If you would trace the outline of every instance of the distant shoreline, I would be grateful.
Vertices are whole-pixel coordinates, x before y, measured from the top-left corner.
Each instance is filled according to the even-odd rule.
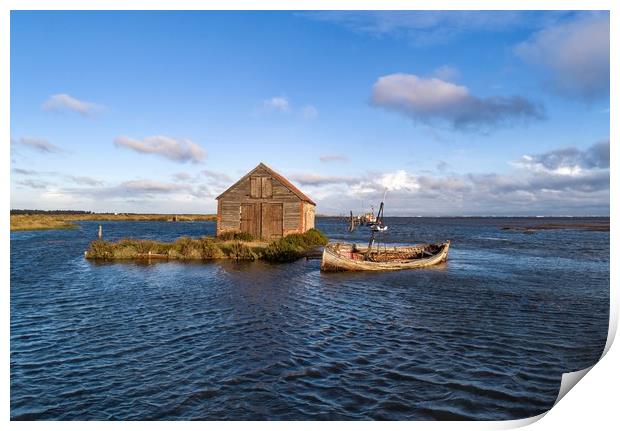
[[[118,213],[50,213],[34,212],[31,214],[10,214],[10,231],[69,229],[78,227],[74,222],[79,221],[164,221],[172,222],[185,221],[215,221],[218,217],[214,214],[140,214]]]
[[[69,229],[78,227],[74,222],[83,221],[134,221],[145,222],[149,221],[168,222],[204,222],[217,220],[217,214],[174,214],[134,213],[97,213],[70,211],[65,212],[59,211],[23,210],[17,210],[18,214],[12,212],[10,216],[10,231],[17,231]],[[523,220],[528,222],[528,226],[502,226],[503,230],[530,232],[538,230],[561,229],[571,229],[605,231],[609,231],[610,216],[387,216],[386,219],[412,218],[417,220],[432,219],[461,219],[466,220],[479,219],[514,220]],[[565,225],[549,223],[550,220],[601,220],[603,223],[580,223],[576,225]],[[332,218],[343,219],[349,217],[342,215],[331,216],[319,214],[315,218]]]

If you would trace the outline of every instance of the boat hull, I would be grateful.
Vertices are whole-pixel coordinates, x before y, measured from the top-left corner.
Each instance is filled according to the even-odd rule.
[[[430,247],[438,247],[438,251],[431,256],[413,259],[398,259],[381,262],[365,260],[354,259],[353,256],[363,255],[367,249],[361,248],[355,248],[355,253],[349,252],[355,247],[353,246],[336,243],[325,246],[322,257],[321,271],[327,272],[348,271],[379,271],[400,270],[422,268],[432,266],[446,261],[450,245],[450,241],[437,244],[426,244],[410,247],[395,247],[389,251],[408,253],[413,253],[425,250]],[[348,253],[352,257],[347,257]]]

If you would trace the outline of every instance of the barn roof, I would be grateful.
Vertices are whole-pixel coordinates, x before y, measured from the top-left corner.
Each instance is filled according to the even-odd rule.
[[[307,202],[313,205],[317,204],[313,201],[286,178],[269,167],[262,162],[253,169],[241,178],[218,196],[217,195],[216,200],[220,199],[224,195],[239,184],[257,170],[261,168],[268,172],[271,176],[278,180],[278,181],[292,192],[303,201]]]

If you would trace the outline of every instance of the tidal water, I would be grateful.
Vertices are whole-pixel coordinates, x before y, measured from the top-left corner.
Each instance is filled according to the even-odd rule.
[[[214,235],[215,223],[115,222],[82,222],[79,229],[11,233],[10,301],[11,323],[11,417],[15,420],[227,420],[384,419],[393,420],[516,419],[534,416],[551,408],[559,390],[561,374],[594,365],[602,353],[607,336],[609,311],[609,233],[577,230],[549,230],[528,234],[500,229],[506,224],[527,224],[532,220],[483,218],[388,218],[389,232],[383,240],[392,244],[452,240],[448,263],[431,269],[378,273],[320,273],[320,260],[302,260],[289,264],[220,261],[211,263],[95,263],[84,260],[83,253],[101,223],[106,240],[127,236],[171,240],[183,235]],[[365,242],[368,232],[362,228],[350,235],[343,220],[319,217],[316,225],[332,239]],[[565,219],[558,222],[577,225],[584,220]]]

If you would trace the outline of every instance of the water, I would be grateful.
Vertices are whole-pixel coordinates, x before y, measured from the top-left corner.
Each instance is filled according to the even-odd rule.
[[[385,241],[398,243],[452,239],[448,263],[432,269],[381,273],[321,273],[319,259],[272,266],[263,262],[159,263],[150,265],[131,263],[96,264],[82,258],[89,241],[96,236],[98,222],[82,222],[77,230],[11,233],[11,415],[12,419],[72,420],[302,419],[517,419],[539,414],[551,408],[559,390],[561,373],[589,367],[600,357],[606,340],[609,310],[609,233],[572,230],[541,231],[531,235],[499,229],[508,222],[501,219],[411,219],[387,219],[390,230]],[[129,236],[170,240],[182,235],[214,234],[214,223],[102,222],[104,235],[109,240]],[[344,221],[320,218],[316,224],[333,239],[365,241],[368,233],[363,230],[348,235]]]

